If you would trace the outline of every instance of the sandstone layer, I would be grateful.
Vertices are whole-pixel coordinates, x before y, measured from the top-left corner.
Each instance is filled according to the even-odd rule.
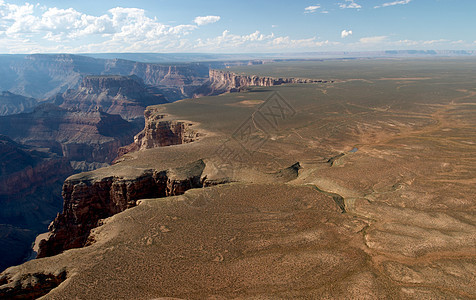
[[[119,147],[129,144],[134,134],[138,131],[138,125],[127,122],[117,115],[112,115],[99,111],[84,112],[64,109],[52,104],[41,104],[31,113],[22,114],[0,117],[0,133],[14,138],[17,142],[41,149],[65,158],[70,161],[84,161],[88,163],[109,163],[116,157]]]
[[[76,110],[84,112],[99,111],[115,115],[119,115],[124,119],[130,121],[143,118],[143,112],[147,106],[152,105],[166,103],[167,101],[164,96],[160,94],[151,87],[145,86],[141,79],[136,76],[86,76],[77,90],[69,90],[48,100],[63,108]]]
[[[275,78],[275,77],[251,75],[239,74],[226,70],[222,70],[210,69],[209,74],[209,81],[200,88],[195,91],[194,97],[198,97],[212,95],[217,95],[230,92],[238,92],[252,86],[261,86],[268,87],[285,84],[317,83],[331,83],[334,81],[331,81],[320,79],[292,78],[283,77]]]

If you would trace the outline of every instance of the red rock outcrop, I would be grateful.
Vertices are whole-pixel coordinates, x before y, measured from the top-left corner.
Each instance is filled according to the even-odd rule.
[[[316,79],[296,78],[278,78],[266,76],[246,75],[238,74],[224,70],[218,70],[210,69],[209,74],[209,82],[205,84],[199,89],[196,90],[194,97],[197,97],[209,95],[216,95],[229,92],[238,92],[247,87],[254,86],[273,86],[291,83],[295,84],[302,83],[327,83],[332,81]]]
[[[145,126],[143,130],[134,137],[134,142],[131,144],[120,148],[118,152],[118,157],[113,161],[115,162],[123,156],[128,153],[151,148],[189,143],[195,141],[200,134],[192,128],[193,124],[185,121],[169,120],[163,120],[167,116],[156,112],[154,108],[150,107],[144,112],[145,118]]]
[[[62,213],[58,215],[49,227],[50,237],[40,243],[38,257],[43,257],[55,255],[67,249],[78,248],[87,245],[90,231],[99,225],[100,220],[111,216],[136,205],[136,201],[140,199],[163,197],[183,194],[188,189],[202,187],[205,179],[201,177],[206,164],[200,160],[184,167],[166,170],[144,170],[135,177],[130,178],[118,177],[113,175],[105,177],[95,177],[95,172],[84,173],[70,177],[65,182],[63,188],[64,207]]]

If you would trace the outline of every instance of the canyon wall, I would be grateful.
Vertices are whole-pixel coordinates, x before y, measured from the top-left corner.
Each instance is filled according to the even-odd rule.
[[[29,112],[33,110],[33,109],[38,103],[36,99],[30,97],[26,97],[18,95],[5,91],[2,92],[0,92],[0,116],[10,115],[25,112]]]
[[[186,98],[190,92],[204,83],[208,76],[208,63],[191,63],[169,64],[145,63],[120,59],[101,59],[69,54],[34,54],[32,55],[6,56],[0,58],[0,91],[7,91],[28,97],[32,97],[40,100],[51,97],[59,93],[63,93],[70,89],[77,89],[81,83],[83,77],[90,75],[119,75],[126,76],[135,75],[139,77],[147,84],[163,89],[169,100],[176,100]]]
[[[59,195],[62,183],[73,171],[68,161],[63,158],[36,151],[17,143],[5,136],[0,135],[0,240],[0,270],[15,264],[21,263],[25,257],[29,255],[31,244],[36,235],[45,231],[45,223],[52,219],[61,207],[62,201]]]
[[[138,132],[139,125],[125,121],[119,116],[97,111],[84,112],[64,109],[52,104],[44,104],[39,106],[31,113],[22,114],[0,117],[0,133],[13,138],[16,142],[30,146],[64,158],[70,161],[83,161],[89,163],[109,163],[116,157],[118,148],[132,142],[132,136]]]
[[[146,86],[140,78],[136,76],[100,75],[102,76],[88,76],[84,77],[78,89],[70,89],[47,100],[58,105],[63,108],[81,111],[83,112],[100,111],[110,114],[119,115],[124,119],[129,121],[133,121],[137,119],[143,119],[143,112],[147,106],[152,105],[167,103],[166,98],[152,87]]]
[[[180,168],[165,170],[159,170],[145,169],[135,176],[128,178],[116,176],[95,177],[94,172],[75,175],[67,179],[63,186],[63,192],[64,204],[62,213],[58,215],[49,227],[50,235],[48,239],[41,241],[38,254],[38,258],[55,255],[65,250],[85,246],[93,240],[88,239],[91,230],[101,224],[100,220],[111,216],[136,205],[136,201],[142,199],[172,196],[183,194],[187,189],[203,187],[205,179],[201,177],[206,164],[200,160],[194,163]]]
[[[202,175],[205,165],[206,164],[201,160],[183,167],[165,170],[144,169],[128,177],[114,175],[113,169],[105,175],[101,170],[73,175],[64,182],[62,195],[64,200],[63,210],[49,226],[50,235],[48,239],[41,242],[38,257],[42,257],[54,255],[68,249],[82,247],[87,244],[90,230],[98,226],[100,220],[106,218],[136,205],[136,200],[179,195],[192,188],[198,188],[211,183],[206,182]],[[192,142],[199,134],[190,128],[192,124],[184,121],[164,120],[164,115],[157,112],[155,108],[151,107],[145,111],[146,123],[144,130],[136,136],[134,143],[121,149],[120,153],[123,155],[128,152]]]
[[[295,78],[278,78],[265,76],[249,75],[238,74],[225,70],[221,70],[209,69],[209,81],[201,87],[195,91],[194,97],[198,97],[208,95],[216,95],[229,92],[238,92],[250,86],[273,86],[285,84],[316,83],[326,83],[331,81],[317,79]]]
[[[122,156],[128,153],[151,148],[182,144],[195,141],[199,136],[198,132],[192,128],[193,124],[189,122],[166,119],[166,116],[156,111],[156,108],[152,107],[148,107],[144,112],[145,118],[145,126],[143,130],[134,137],[134,142],[126,146],[120,148],[115,162],[119,160]]]

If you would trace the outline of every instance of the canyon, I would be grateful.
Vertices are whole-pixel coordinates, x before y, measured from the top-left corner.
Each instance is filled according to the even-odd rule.
[[[63,184],[64,209],[50,226],[48,236],[40,242],[39,258],[7,269],[0,274],[0,296],[54,299],[70,299],[80,295],[86,298],[154,298],[169,297],[182,299],[227,298],[324,298],[355,299],[364,296],[372,299],[475,298],[474,279],[476,230],[472,192],[476,167],[474,155],[475,133],[474,77],[469,77],[475,61],[364,61],[283,62],[268,75],[243,73],[232,68],[226,71],[210,71],[209,91],[222,91],[226,94],[151,106],[145,111],[145,127],[110,166],[71,176]],[[289,70],[277,77],[283,65]]]
[[[78,89],[69,89],[65,93],[57,95],[46,100],[46,102],[51,102],[65,109],[74,110],[85,112],[95,111],[99,111],[114,115],[120,115],[124,120],[131,121],[137,121],[143,124],[144,112],[145,108],[150,105],[160,104],[168,102],[164,96],[150,86],[146,86],[138,76],[124,76],[85,76],[82,81]]]
[[[64,181],[73,171],[67,159],[55,155],[37,151],[29,147],[17,143],[5,136],[0,135],[0,155],[2,159],[0,163],[0,225],[0,257],[0,269],[4,269],[12,265],[19,264],[30,254],[31,244],[36,235],[45,231],[45,227],[62,207],[61,188]]]
[[[10,115],[25,112],[30,112],[38,103],[36,99],[14,94],[9,92],[4,91],[0,93],[0,116]]]

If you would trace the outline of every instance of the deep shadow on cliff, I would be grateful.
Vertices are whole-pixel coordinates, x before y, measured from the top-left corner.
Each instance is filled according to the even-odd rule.
[[[62,158],[52,154],[36,151],[31,148],[17,143],[5,136],[0,135],[0,192],[0,249],[0,269],[22,262],[25,257],[29,255],[31,244],[36,235],[45,231],[46,225],[62,206],[62,200],[59,194],[63,182],[73,171],[67,159]]]

